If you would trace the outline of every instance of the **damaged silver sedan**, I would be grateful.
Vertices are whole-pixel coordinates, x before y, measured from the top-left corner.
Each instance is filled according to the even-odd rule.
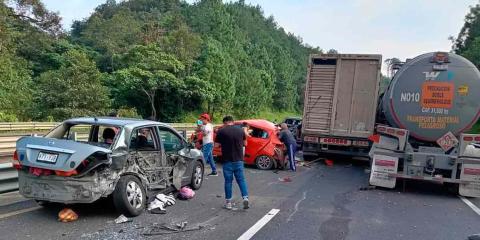
[[[19,190],[24,197],[34,199],[40,203],[48,203],[52,202],[69,204],[76,203],[91,203],[103,197],[112,196],[114,204],[118,211],[129,216],[136,216],[142,213],[146,206],[148,194],[168,189],[172,187],[179,189],[183,186],[189,185],[194,189],[199,189],[202,185],[205,165],[201,152],[189,145],[179,133],[169,126],[159,122],[135,119],[109,118],[77,118],[63,122],[44,137],[24,137],[18,140],[14,158],[14,165],[19,171]]]

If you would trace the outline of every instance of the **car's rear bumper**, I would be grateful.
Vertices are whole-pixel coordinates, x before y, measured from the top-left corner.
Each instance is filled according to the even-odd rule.
[[[114,190],[115,184],[114,180],[100,177],[96,173],[92,176],[86,176],[81,178],[65,177],[61,177],[53,175],[47,176],[36,176],[23,171],[19,171],[19,190],[20,194],[27,198],[39,200],[69,204],[76,203],[91,203],[103,196],[107,196]]]

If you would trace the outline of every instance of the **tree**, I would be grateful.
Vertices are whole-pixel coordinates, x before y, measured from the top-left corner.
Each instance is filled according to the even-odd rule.
[[[38,85],[37,93],[35,97],[35,108],[38,112],[36,117],[40,119],[44,119],[50,116],[57,120],[61,120],[76,116],[104,114],[106,110],[110,108],[110,101],[108,98],[108,89],[101,83],[102,75],[96,67],[94,62],[88,59],[86,54],[78,50],[70,50],[62,55],[65,61],[59,69],[55,70],[51,70],[41,74],[37,79]]]
[[[2,4],[5,4],[7,2],[13,2],[15,6],[15,12],[9,12],[9,14],[26,22],[37,28],[50,34],[56,36],[62,34],[61,17],[56,13],[47,10],[47,9],[41,1],[42,0],[16,0],[10,1],[6,0],[2,0]]]
[[[151,115],[153,118],[157,118],[157,113],[155,101],[157,92],[161,90],[167,91],[173,89],[183,88],[183,82],[175,75],[184,69],[184,65],[179,61],[173,55],[162,52],[160,48],[155,44],[151,44],[146,46],[139,45],[134,47],[122,57],[122,62],[126,67],[119,70],[114,73],[114,81],[116,81],[123,86],[123,88],[134,90],[135,89],[141,91],[148,99],[151,109]]]
[[[207,111],[212,113],[218,110],[222,113],[229,109],[231,109],[233,105],[233,100],[235,96],[235,83],[229,68],[229,55],[224,51],[223,47],[219,41],[210,38],[206,40],[206,45],[204,48],[198,61],[199,65],[197,72],[199,77],[214,86],[213,97],[208,103]]]

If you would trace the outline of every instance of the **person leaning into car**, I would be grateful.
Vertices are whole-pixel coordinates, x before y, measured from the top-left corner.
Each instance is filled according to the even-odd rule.
[[[248,209],[249,205],[248,192],[246,180],[244,174],[243,149],[246,138],[244,130],[234,125],[234,121],[232,116],[227,116],[223,118],[224,127],[218,130],[215,141],[220,146],[224,162],[223,166],[225,198],[226,200],[225,208],[232,209],[232,188],[233,178],[235,177],[241,192],[243,200],[244,209]]]

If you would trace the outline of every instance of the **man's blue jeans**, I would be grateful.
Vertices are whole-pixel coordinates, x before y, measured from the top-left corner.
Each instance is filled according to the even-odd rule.
[[[223,165],[223,171],[225,182],[225,197],[228,201],[232,199],[232,186],[233,178],[234,176],[238,184],[243,198],[247,198],[248,197],[248,193],[246,180],[244,174],[244,162],[242,161],[238,161],[234,162],[230,161],[225,161]]]
[[[212,173],[216,173],[216,167],[215,162],[213,158],[213,143],[208,143],[203,145],[202,150],[205,161],[209,164],[212,170]]]

